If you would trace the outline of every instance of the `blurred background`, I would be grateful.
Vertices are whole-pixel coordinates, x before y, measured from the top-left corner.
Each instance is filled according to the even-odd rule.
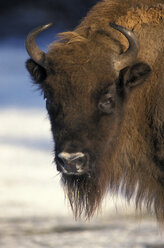
[[[71,1],[63,0],[46,0],[48,1],[41,0],[37,0],[33,1],[31,0],[27,1],[15,0],[0,1],[0,13],[1,23],[5,24],[1,26],[1,36],[17,36],[21,37],[27,34],[27,31],[31,30],[32,28],[42,24],[45,24],[51,22],[55,22],[55,27],[59,29],[59,30],[64,29],[70,29],[74,27],[79,23],[81,18],[85,16],[86,12],[94,5],[99,1],[97,0],[69,0]]]
[[[53,145],[48,117],[45,108],[45,103],[40,93],[32,84],[30,77],[25,68],[25,62],[28,57],[24,45],[25,38],[30,31],[37,26],[51,22],[54,22],[54,26],[39,36],[37,40],[38,44],[41,49],[46,51],[49,44],[55,40],[58,32],[69,30],[74,28],[86,14],[89,9],[98,1],[94,0],[47,0],[23,1],[19,0],[0,1],[0,20],[1,24],[0,37],[0,247],[5,248],[35,248],[44,247],[81,248],[86,247],[103,248],[107,247],[118,248],[160,248],[164,247],[164,239],[157,226],[155,221],[152,217],[145,215],[139,218],[135,211],[134,203],[127,205],[123,197],[114,198],[108,195],[104,201],[102,211],[89,222],[81,221],[75,221],[60,183],[60,178],[53,163]]]

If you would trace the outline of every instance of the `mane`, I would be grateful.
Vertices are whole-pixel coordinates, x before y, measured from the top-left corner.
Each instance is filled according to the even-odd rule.
[[[128,10],[125,16],[123,16],[119,17],[118,22],[118,24],[123,26],[126,22],[126,27],[130,29],[135,29],[136,30],[142,27],[141,26],[141,25],[146,24],[153,24],[151,25],[156,26],[162,21],[160,20],[164,19],[164,4],[157,4],[159,5],[149,6],[144,6],[141,8],[137,7],[136,9],[132,8]]]
[[[126,47],[127,43],[126,39],[118,32],[111,32],[114,30],[109,26],[109,22],[114,22],[119,25],[123,26],[136,32],[140,29],[142,24],[151,24],[156,27],[164,18],[164,4],[158,3],[154,0],[145,0],[146,3],[138,3],[138,1],[134,0],[131,1],[125,0],[123,4],[120,0],[112,1],[114,0],[104,0],[95,5],[89,12],[88,14],[82,21],[73,31],[63,32],[58,34],[58,41],[50,45],[50,49],[57,48],[65,47],[65,48],[75,44],[77,46],[85,45],[90,40],[95,40],[97,34],[107,36],[111,43],[113,40],[115,44],[117,40],[121,41],[119,45],[120,52],[123,50],[121,43]],[[120,3],[122,7],[120,10]],[[116,49],[118,52],[118,46]]]

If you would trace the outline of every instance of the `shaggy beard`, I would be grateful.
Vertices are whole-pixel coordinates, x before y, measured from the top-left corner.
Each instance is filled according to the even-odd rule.
[[[76,219],[81,217],[84,218],[88,219],[90,218],[94,215],[95,211],[99,209],[101,203],[108,188],[109,184],[109,180],[106,179],[108,178],[103,178],[104,176],[97,172],[97,173],[93,172],[95,173],[88,175],[75,176],[75,175],[70,176],[63,174],[62,177],[62,181],[65,191],[66,194],[68,198],[73,212]]]
[[[120,191],[127,199],[129,203],[133,196],[136,202],[136,209],[142,211],[143,207],[146,207],[149,213],[155,213],[157,219],[160,223],[164,223],[164,209],[163,205],[164,199],[164,186],[163,179],[152,177],[152,175],[147,173],[147,171],[143,170],[141,166],[137,169],[125,166],[121,167],[119,163],[114,163],[110,158],[110,152],[109,155],[104,156],[101,162],[97,168],[94,167],[94,171],[91,172],[90,175],[74,176],[62,175],[62,182],[67,196],[76,219],[81,217],[86,219],[90,219],[94,214],[95,212],[99,210],[103,199],[107,192],[109,192],[113,195],[117,195]],[[115,160],[115,157],[112,159]]]

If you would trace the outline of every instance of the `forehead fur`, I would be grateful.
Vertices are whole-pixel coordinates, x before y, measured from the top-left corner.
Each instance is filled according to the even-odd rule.
[[[106,35],[104,40],[104,34],[98,32],[97,35],[96,40],[91,38],[86,38],[82,36],[75,32],[66,32],[61,34],[60,35],[60,40],[49,47],[48,58],[50,70],[52,71],[56,81],[60,81],[60,85],[63,84],[68,84],[79,88],[89,91],[100,86],[97,85],[101,84],[100,88],[108,82],[114,81],[116,77],[114,71],[112,68],[112,62],[113,52],[110,47],[110,39]]]
[[[87,63],[89,59],[88,52],[91,52],[92,48],[90,45],[90,44],[87,39],[79,35],[75,32],[64,32],[66,33],[59,34],[60,40],[50,45],[48,54],[50,58],[54,61],[58,62],[60,65],[60,62],[66,62],[63,64],[68,65],[72,65],[79,64],[81,65]]]

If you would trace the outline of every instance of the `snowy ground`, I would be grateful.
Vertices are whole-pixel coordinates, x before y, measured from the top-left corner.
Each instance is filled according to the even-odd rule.
[[[13,42],[8,41],[7,45],[3,44],[0,45],[0,145],[0,248],[41,248],[39,247],[54,248],[81,248],[85,247],[96,248],[164,248],[164,236],[154,220],[148,217],[138,218],[134,213],[133,203],[129,208],[122,198],[112,200],[109,196],[104,203],[102,213],[88,223],[80,221],[75,222],[70,209],[65,199],[63,191],[60,184],[60,177],[57,172],[53,163],[53,144],[50,132],[49,122],[44,107],[44,102],[41,96],[32,86],[28,75],[24,67],[24,63],[27,57],[22,41],[14,41],[15,46],[13,47]]]

